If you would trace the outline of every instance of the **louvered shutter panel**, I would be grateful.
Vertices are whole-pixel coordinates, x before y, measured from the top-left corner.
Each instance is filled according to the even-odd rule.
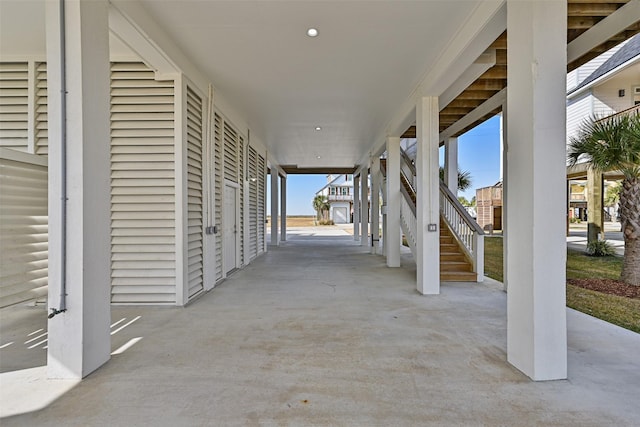
[[[224,123],[224,179],[237,183],[238,183],[238,163],[239,159],[238,152],[238,135],[236,131],[226,120]]]
[[[202,172],[203,168],[202,149],[202,99],[191,89],[187,87],[187,154],[188,204],[188,296],[191,298],[203,291],[203,190],[203,179]]]
[[[258,218],[257,214],[258,206],[257,189],[258,185],[257,178],[257,152],[251,145],[248,150],[248,171],[250,179],[249,182],[249,193],[248,197],[249,209],[249,259],[252,260],[257,256],[258,252]]]
[[[19,62],[13,63],[5,62],[0,64],[0,147],[4,147],[26,152],[28,148],[28,65],[26,62]]]
[[[214,135],[215,139],[214,150],[214,182],[215,186],[214,195],[214,211],[215,223],[220,230],[222,228],[223,194],[224,189],[223,180],[224,148],[222,122],[221,117],[216,113],[214,117]],[[223,241],[221,232],[219,231],[216,236],[215,243],[215,271],[216,281],[223,279]]]
[[[257,250],[259,254],[264,252],[265,234],[265,204],[266,194],[265,189],[266,181],[266,160],[262,155],[258,155],[257,162],[257,222],[258,226],[257,243]]]
[[[24,160],[16,160],[0,156],[0,248],[0,308],[47,295],[48,267],[48,182],[46,160],[32,154],[15,153],[24,155]]]
[[[48,124],[47,83],[47,78],[46,63],[36,63],[36,73],[35,82],[36,86],[35,103],[35,153],[41,155],[48,155]]]
[[[154,72],[141,63],[112,63],[111,74],[111,191],[112,303],[136,303],[175,304],[176,295],[175,200],[174,130],[174,81],[155,81]]]
[[[241,236],[239,244],[240,246],[240,255],[241,265],[245,265],[245,241],[244,237],[245,207],[245,202],[244,185],[241,185],[238,191],[239,195],[239,207],[240,213],[239,232],[239,236]],[[243,136],[239,136],[238,143],[238,169],[241,175],[244,175],[244,140]],[[244,182],[244,176],[239,179],[240,184]]]

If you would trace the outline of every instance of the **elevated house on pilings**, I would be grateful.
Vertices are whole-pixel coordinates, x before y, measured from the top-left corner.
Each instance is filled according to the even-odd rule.
[[[617,114],[626,114],[636,111],[640,108],[640,36],[636,36],[622,44],[567,74],[567,140],[576,135],[581,123],[591,117],[603,118]],[[588,224],[590,241],[604,235],[604,221],[616,220],[615,208],[610,212],[604,208],[603,201],[607,184],[623,179],[619,171],[596,172],[589,169],[587,164],[578,164],[567,168],[568,222],[573,218],[586,220]]]
[[[422,295],[440,294],[441,280],[455,280],[458,267],[473,280],[482,281],[482,236],[456,204],[453,178],[440,185],[438,174],[438,147],[445,144],[449,178],[457,170],[456,137],[501,111],[506,119],[505,183],[509,189],[506,203],[505,280],[510,284],[507,299],[507,361],[535,380],[567,378],[565,288],[564,239],[560,239],[565,226],[565,149],[556,142],[565,139],[566,73],[639,32],[639,1],[573,1],[471,0],[463,2],[299,2],[227,2],[127,0],[62,1],[0,1],[0,136],[1,296],[3,306],[46,296],[48,319],[48,373],[53,378],[83,378],[110,360],[110,304],[187,305],[286,239],[286,176],[297,173],[354,174],[359,181],[359,192],[354,191],[354,237],[373,257],[383,253],[388,268],[400,268],[401,229],[406,236],[416,262],[416,290]],[[365,209],[355,209],[368,193],[370,175],[371,194],[382,194],[382,207],[373,196],[370,220]],[[415,157],[408,163],[399,146],[402,138],[415,138]],[[265,234],[266,186],[271,186],[270,242]],[[319,9],[318,28],[304,28],[311,19]],[[533,239],[543,229],[550,238]],[[377,235],[381,221],[384,240]]]

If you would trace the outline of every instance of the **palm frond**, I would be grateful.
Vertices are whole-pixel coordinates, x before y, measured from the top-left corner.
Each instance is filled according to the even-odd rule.
[[[568,160],[571,165],[584,161],[590,162],[590,167],[600,171],[619,170],[624,174],[633,176],[639,172],[640,154],[640,139],[638,135],[640,126],[638,113],[633,115],[618,115],[599,120],[595,117],[591,117],[582,124],[576,137],[571,138],[568,148]]]

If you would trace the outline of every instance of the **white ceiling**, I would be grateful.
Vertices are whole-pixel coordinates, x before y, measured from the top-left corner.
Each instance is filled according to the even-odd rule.
[[[245,114],[252,131],[258,133],[278,163],[306,167],[350,167],[360,160],[383,136],[387,125],[464,25],[480,1],[476,0],[282,1],[243,1],[139,0],[147,12],[183,52],[236,108]],[[19,52],[26,46],[31,52],[44,48],[44,15],[41,1],[20,1],[0,0],[0,54]],[[308,27],[316,27],[321,35],[310,39],[305,33]],[[7,37],[16,33],[25,33],[23,38]],[[115,4],[134,0],[112,0]],[[315,131],[315,126],[322,126],[322,132]]]

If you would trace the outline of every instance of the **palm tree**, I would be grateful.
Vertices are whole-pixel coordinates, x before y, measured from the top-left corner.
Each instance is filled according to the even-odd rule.
[[[568,150],[568,158],[571,166],[583,160],[590,163],[590,167],[602,172],[614,170],[619,170],[624,177],[620,194],[620,216],[625,246],[625,250],[620,280],[633,285],[640,286],[640,112],[636,111],[630,114],[620,114],[599,120],[592,118],[581,125],[577,137],[571,138]]]
[[[322,195],[316,195],[313,200],[312,205],[317,214],[317,220],[323,219],[327,219],[325,217],[327,212],[329,211],[330,205],[328,201],[326,196]]]
[[[459,170],[458,171],[458,191],[464,191],[471,187],[472,183],[472,179],[470,171]],[[440,180],[444,182],[444,168],[440,166],[439,171]]]

